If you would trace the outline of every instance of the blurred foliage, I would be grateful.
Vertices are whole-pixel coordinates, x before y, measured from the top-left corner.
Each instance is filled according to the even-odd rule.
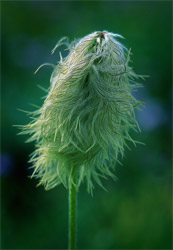
[[[46,88],[49,86],[50,68],[43,68],[36,76],[32,74],[39,65],[45,62],[56,63],[59,59],[58,52],[51,56],[50,51],[62,36],[69,36],[71,40],[85,35],[96,30],[106,30],[121,34],[127,39],[122,41],[125,46],[132,48],[133,56],[133,67],[138,74],[143,74],[151,76],[144,81],[144,88],[134,94],[146,103],[144,110],[137,115],[142,130],[142,134],[133,134],[134,138],[145,143],[146,145],[131,146],[132,150],[126,150],[125,156],[122,160],[123,166],[117,166],[116,173],[118,181],[107,180],[103,182],[108,191],[107,193],[96,186],[93,199],[86,192],[86,186],[82,185],[79,193],[78,206],[78,249],[171,249],[171,210],[171,73],[172,31],[171,27],[172,3],[168,1],[69,1],[60,2],[56,1],[2,1],[1,6],[1,60],[2,64],[1,109],[1,230],[1,249],[67,249],[67,215],[68,211],[67,202],[67,190],[60,186],[49,192],[45,192],[42,187],[35,188],[37,182],[28,178],[31,173],[30,166],[27,162],[30,154],[34,148],[34,144],[24,144],[25,137],[15,135],[19,132],[12,124],[26,124],[29,120],[26,114],[16,110],[20,108],[26,110],[34,110],[30,103],[41,105],[44,100],[40,98],[46,94],[36,86],[39,84]]]

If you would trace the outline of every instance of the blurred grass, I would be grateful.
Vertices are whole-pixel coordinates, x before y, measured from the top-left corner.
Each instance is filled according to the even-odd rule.
[[[44,93],[37,87],[37,83],[48,88],[51,68],[44,68],[35,76],[34,71],[41,64],[45,62],[57,63],[58,59],[58,52],[51,56],[50,51],[62,36],[69,36],[71,40],[85,35],[96,30],[106,30],[122,34],[126,39],[122,41],[125,46],[132,49],[133,55],[132,59],[134,68],[137,73],[151,75],[144,83],[145,87],[137,93],[138,97],[146,102],[146,107],[143,112],[137,114],[143,133],[132,135],[138,140],[144,142],[146,146],[139,145],[126,152],[122,167],[117,165],[116,173],[119,179],[116,183],[111,180],[103,181],[108,193],[96,187],[93,198],[87,194],[85,184],[81,188],[79,194],[78,247],[82,249],[172,249],[171,220],[172,216],[171,195],[171,88],[172,61],[171,56],[172,47],[171,10],[172,3],[159,1],[114,1],[94,1],[69,1],[65,2],[47,1],[7,2],[3,1],[1,23],[2,31],[1,58],[2,62],[1,111],[1,165],[2,169],[1,180],[1,218],[1,245],[2,249],[67,249],[67,191],[61,186],[49,192],[45,192],[42,187],[35,188],[37,182],[28,178],[31,173],[27,159],[34,148],[34,144],[23,144],[26,137],[16,136],[17,130],[12,124],[26,124],[29,120],[25,113],[20,112],[16,109],[33,110],[29,103],[42,105]]]

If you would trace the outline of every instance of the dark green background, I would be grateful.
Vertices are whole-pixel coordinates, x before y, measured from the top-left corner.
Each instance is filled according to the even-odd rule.
[[[51,57],[50,51],[62,36],[69,36],[70,40],[81,37],[96,30],[106,30],[123,35],[126,39],[122,41],[125,46],[132,48],[133,58],[133,67],[137,73],[151,76],[144,81],[144,88],[137,93],[137,98],[145,102],[146,106],[141,113],[136,113],[143,133],[133,135],[135,139],[145,142],[146,146],[139,145],[135,148],[132,144],[131,151],[126,150],[123,161],[123,167],[117,165],[116,174],[119,180],[115,182],[111,180],[103,181],[108,193],[96,186],[93,197],[87,194],[85,185],[81,185],[78,201],[78,248],[83,249],[171,249],[171,92],[171,60],[172,52],[171,1],[123,1],[119,2],[115,1],[67,1],[63,2],[23,1],[2,1],[1,6],[1,34],[2,38],[1,57],[2,66],[1,109],[1,196],[1,245],[2,249],[66,249],[68,220],[67,191],[64,187],[60,186],[49,192],[44,191],[42,187],[36,188],[37,181],[27,178],[31,174],[28,161],[30,153],[34,150],[34,144],[24,144],[26,136],[17,136],[17,130],[12,124],[26,124],[29,120],[25,113],[19,112],[17,108],[28,110],[34,109],[30,104],[42,105],[44,93],[37,87],[37,83],[48,88],[51,71],[49,67],[43,69],[36,75],[32,75],[38,66],[45,62],[56,63],[59,58],[58,51]]]

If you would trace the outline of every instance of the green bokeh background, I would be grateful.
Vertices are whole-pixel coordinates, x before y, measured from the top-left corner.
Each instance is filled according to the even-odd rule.
[[[142,100],[147,104],[142,112],[136,114],[143,133],[132,135],[138,140],[144,142],[146,146],[139,145],[135,148],[132,144],[131,151],[126,150],[122,166],[117,165],[116,174],[119,181],[105,180],[104,184],[108,191],[107,193],[96,186],[93,197],[87,194],[85,183],[81,186],[78,199],[78,249],[172,249],[171,228],[172,211],[171,200],[171,99],[172,29],[171,25],[172,5],[171,1],[75,1],[54,2],[34,1],[2,1],[1,6],[1,34],[2,38],[1,51],[2,72],[1,79],[1,216],[1,249],[67,249],[68,207],[67,201],[68,195],[64,187],[60,186],[48,192],[44,191],[42,187],[35,188],[37,182],[28,178],[31,173],[28,161],[29,155],[34,149],[34,144],[24,144],[26,137],[16,135],[18,131],[12,124],[26,124],[29,120],[26,114],[16,110],[20,108],[26,110],[35,110],[30,104],[42,105],[44,92],[37,87],[38,84],[48,88],[51,71],[49,67],[43,69],[36,75],[32,75],[38,66],[45,62],[55,63],[59,60],[58,51],[52,56],[50,52],[58,40],[63,36],[69,36],[70,40],[81,37],[96,30],[106,30],[123,35],[126,39],[121,41],[125,46],[132,49],[133,67],[138,74],[151,75],[144,81],[144,88],[137,92],[137,98]]]

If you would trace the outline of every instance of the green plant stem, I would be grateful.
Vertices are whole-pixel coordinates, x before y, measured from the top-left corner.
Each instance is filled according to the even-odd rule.
[[[76,249],[76,236],[77,218],[77,192],[76,188],[74,184],[71,184],[70,188],[69,189],[69,248],[68,248],[69,250]],[[76,183],[76,179],[77,179],[76,173],[74,173],[74,183]]]

